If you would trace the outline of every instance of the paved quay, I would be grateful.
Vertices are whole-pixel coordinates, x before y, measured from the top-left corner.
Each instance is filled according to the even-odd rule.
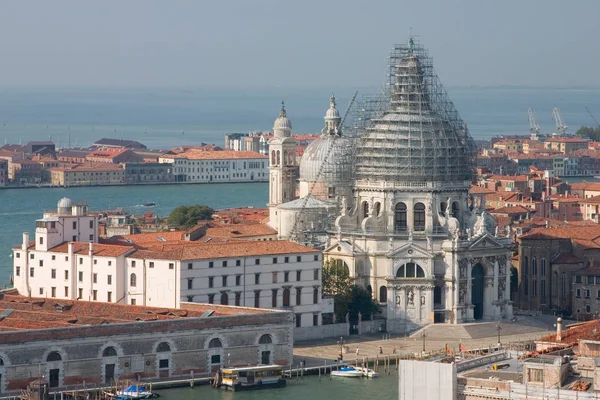
[[[371,359],[388,357],[392,358],[409,356],[422,351],[423,347],[423,333],[425,333],[425,352],[444,350],[446,345],[453,351],[458,352],[460,343],[469,350],[496,345],[498,340],[497,323],[493,322],[457,325],[431,325],[419,331],[415,332],[410,336],[378,334],[344,336],[344,361],[350,363],[367,358]],[[305,367],[311,367],[328,364],[337,359],[340,351],[339,338],[334,338],[300,342],[294,344],[294,364],[298,365],[305,361]],[[523,321],[511,322],[502,322],[500,333],[500,342],[504,344],[534,340],[551,333],[550,328],[541,323],[527,319]],[[356,353],[357,347],[359,351],[358,357]]]

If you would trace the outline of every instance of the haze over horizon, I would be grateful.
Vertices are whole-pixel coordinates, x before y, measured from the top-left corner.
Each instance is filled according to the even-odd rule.
[[[217,2],[143,0],[88,2],[73,0],[4,2],[0,19],[1,86],[139,86],[310,87],[377,86],[382,81],[388,51],[395,43],[407,41],[410,28],[419,42],[429,49],[442,82],[448,86],[488,86],[509,85],[571,87],[600,87],[597,68],[600,58],[595,30],[600,9],[600,2],[593,0],[570,2],[555,0],[484,2],[476,0],[411,2],[394,0],[372,1],[318,1],[284,2],[276,0],[225,0]]]

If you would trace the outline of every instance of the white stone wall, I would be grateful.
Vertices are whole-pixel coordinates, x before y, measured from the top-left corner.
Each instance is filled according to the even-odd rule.
[[[245,158],[205,160],[189,160],[185,158],[177,158],[163,157],[158,160],[162,163],[173,163],[173,175],[184,175],[187,183],[232,182],[246,182],[255,181],[266,182],[268,179],[268,160],[265,158]]]

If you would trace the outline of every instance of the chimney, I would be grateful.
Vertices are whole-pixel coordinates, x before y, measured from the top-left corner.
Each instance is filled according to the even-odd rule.
[[[23,232],[23,237],[22,250],[25,251],[27,250],[29,242],[29,233],[27,232]]]
[[[92,257],[93,255],[94,244],[93,241],[90,241],[89,244],[89,256]]]
[[[556,329],[556,340],[557,342],[561,342],[562,340],[562,318],[560,317],[557,318]]]
[[[550,221],[548,220],[546,220],[545,225],[546,228],[550,228]]]
[[[74,242],[69,242],[68,245],[68,251],[69,259],[72,260],[73,260],[74,252]]]

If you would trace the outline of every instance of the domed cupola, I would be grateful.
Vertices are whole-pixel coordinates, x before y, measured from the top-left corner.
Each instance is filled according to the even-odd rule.
[[[282,103],[282,107],[280,111],[279,117],[274,121],[273,129],[275,137],[281,137],[279,138],[287,137],[291,137],[292,126],[291,121],[287,118],[284,101]]]
[[[322,131],[323,134],[334,135],[341,135],[341,131],[340,127],[341,119],[340,115],[336,107],[335,97],[332,95],[330,99],[330,106],[326,113],[324,118],[325,120],[325,126]]]
[[[408,46],[397,45],[391,52],[388,78],[384,91],[373,105],[373,109],[366,110],[363,116],[364,124],[359,132],[361,139],[357,140],[356,169],[356,180],[358,185],[362,182],[372,185],[374,181],[413,186],[425,185],[429,187],[441,185],[447,186],[468,187],[474,168],[472,142],[464,124],[435,74],[432,61],[423,47],[415,45],[411,39]]]

